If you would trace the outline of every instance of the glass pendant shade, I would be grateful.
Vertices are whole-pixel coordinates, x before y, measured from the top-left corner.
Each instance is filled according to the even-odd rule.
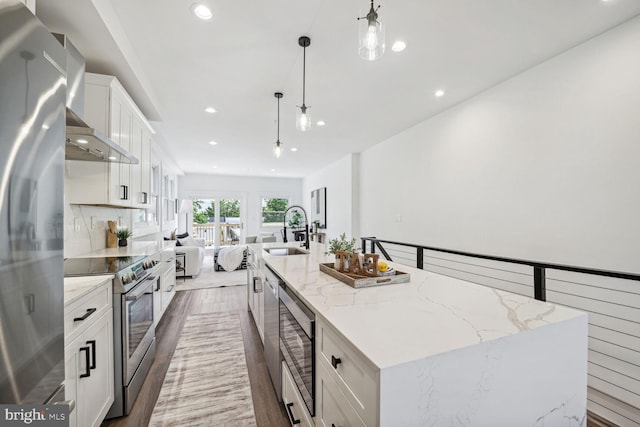
[[[308,108],[304,105],[297,109],[296,114],[296,128],[301,131],[306,131],[310,129],[311,125],[311,119],[308,113]]]
[[[281,157],[282,153],[282,144],[279,140],[275,142],[273,149],[273,155],[278,159]]]
[[[277,92],[273,94],[277,99],[277,139],[273,147],[273,154],[278,160],[281,156],[283,151],[282,144],[279,139],[279,134],[280,112],[280,100],[283,96],[283,93]]]
[[[372,3],[372,7],[364,17],[359,19],[359,56],[363,59],[371,61],[378,59],[384,54],[385,48],[385,29],[380,19],[380,14],[379,10],[374,9]]]

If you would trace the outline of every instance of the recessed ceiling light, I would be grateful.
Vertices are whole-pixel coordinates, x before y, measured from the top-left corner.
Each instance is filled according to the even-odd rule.
[[[445,93],[444,90],[440,90],[442,89],[435,91],[434,95],[437,97],[441,97],[444,96]]]
[[[84,139],[80,139],[76,140],[78,142],[76,143],[83,144],[88,144],[88,141]]]
[[[213,169],[217,169],[219,167],[217,165],[213,165],[212,167]]]
[[[213,113],[217,113],[216,112],[215,108],[211,107],[207,107],[206,109],[205,107],[205,112],[213,114]]]
[[[275,172],[277,170],[275,169],[271,169],[271,172]]]
[[[197,17],[202,20],[210,20],[213,16],[211,11],[206,5],[202,4],[195,4],[192,6],[192,10],[196,17]]]
[[[112,156],[109,156],[108,159],[111,160],[116,160],[116,157]]]
[[[209,141],[209,144],[212,145],[217,145],[217,142],[212,140],[213,141]]]
[[[293,147],[290,149],[290,151],[295,152],[298,150],[297,148]]]
[[[42,127],[42,129],[46,130],[49,129],[49,125],[45,124],[43,124]]]
[[[406,43],[403,41],[396,41],[392,46],[392,51],[396,52],[400,52],[406,49]]]
[[[317,122],[317,126],[325,126],[326,123],[324,122],[326,121],[320,120],[318,121]]]

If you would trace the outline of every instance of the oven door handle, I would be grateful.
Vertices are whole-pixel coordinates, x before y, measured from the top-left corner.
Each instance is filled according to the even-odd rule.
[[[152,287],[152,282],[147,283],[149,284],[145,284],[138,287],[133,291],[131,291],[125,295],[125,300],[128,301],[137,301],[139,298],[148,293],[152,293],[153,285]],[[152,292],[147,292],[150,288]]]

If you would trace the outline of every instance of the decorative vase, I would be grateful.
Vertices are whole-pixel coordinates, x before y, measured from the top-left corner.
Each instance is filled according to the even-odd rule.
[[[126,247],[128,244],[128,240],[126,239],[119,239],[118,242],[118,246],[122,247]]]

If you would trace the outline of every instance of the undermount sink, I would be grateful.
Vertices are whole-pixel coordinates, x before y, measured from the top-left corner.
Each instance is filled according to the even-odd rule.
[[[271,255],[278,256],[301,255],[305,255],[310,253],[299,248],[291,247],[282,247],[280,248],[264,248],[264,250]]]

